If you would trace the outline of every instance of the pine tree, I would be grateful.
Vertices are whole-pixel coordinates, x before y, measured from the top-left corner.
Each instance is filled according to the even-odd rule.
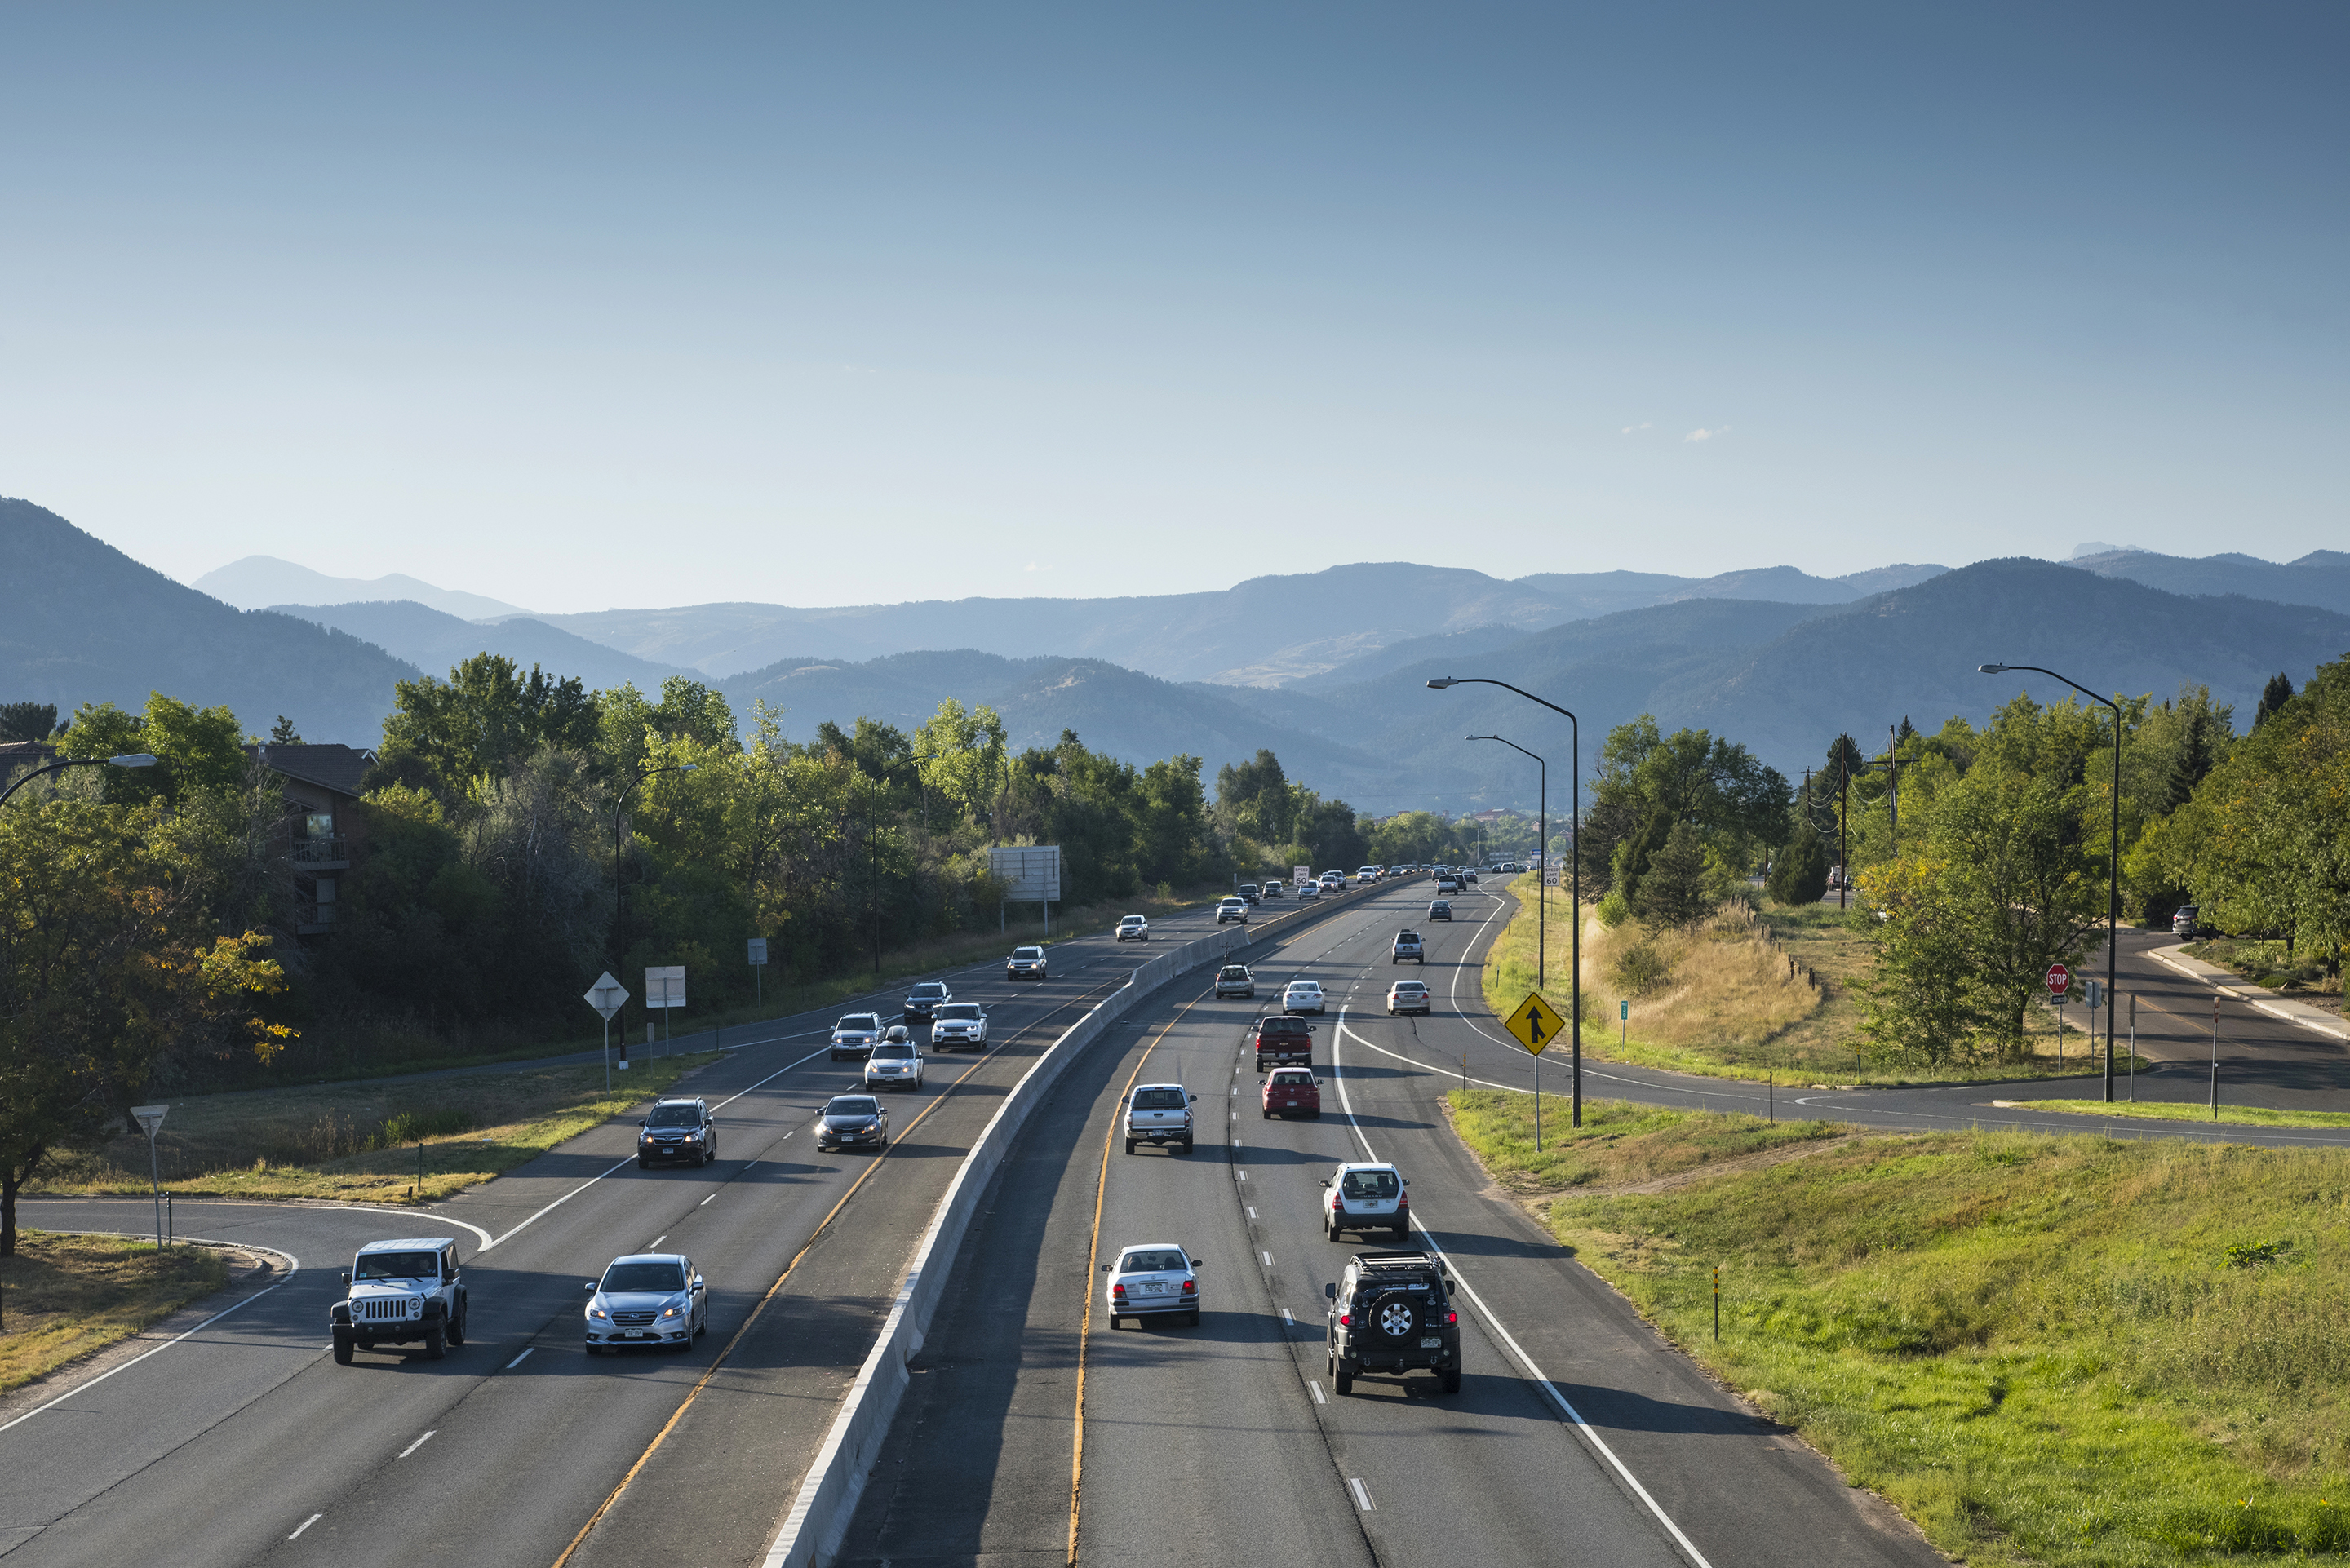
[[[302,738],[293,722],[286,715],[279,714],[268,738],[271,744],[302,744]]]
[[[1826,890],[1828,860],[1817,832],[1799,826],[1792,840],[1774,857],[1766,888],[1771,899],[1782,905],[1796,906],[1817,903]]]
[[[1705,890],[1705,846],[1700,833],[1687,823],[1674,825],[1661,847],[1654,854],[1639,884],[1634,908],[1650,926],[1681,928],[1695,925],[1711,913],[1713,906]]]
[[[2253,727],[2256,731],[2266,719],[2282,708],[2295,694],[2293,687],[2286,674],[2280,672],[2267,682],[2254,714]]]
[[[2175,811],[2186,803],[2213,764],[2208,715],[2200,709],[2189,710],[2186,731],[2172,764],[2167,785],[2166,812]]]

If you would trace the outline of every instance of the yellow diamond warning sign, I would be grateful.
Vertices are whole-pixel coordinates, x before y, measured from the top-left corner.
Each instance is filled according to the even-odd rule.
[[[1563,1017],[1537,993],[1530,992],[1505,1022],[1505,1028],[1533,1054],[1538,1054],[1567,1026]]]

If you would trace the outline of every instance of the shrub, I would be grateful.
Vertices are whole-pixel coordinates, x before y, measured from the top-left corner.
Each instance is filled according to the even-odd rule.
[[[1614,929],[1629,918],[1631,912],[1620,891],[1611,890],[1600,899],[1596,907],[1596,916],[1604,929]]]
[[[1634,943],[1623,952],[1611,968],[1611,977],[1628,998],[1643,996],[1662,986],[1671,974],[1671,960],[1651,941],[1642,940]]]

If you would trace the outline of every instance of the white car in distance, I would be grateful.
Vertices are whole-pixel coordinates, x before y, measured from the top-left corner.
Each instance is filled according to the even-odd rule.
[[[1426,1015],[1430,1012],[1430,993],[1426,983],[1420,981],[1398,981],[1390,986],[1387,998],[1387,1011],[1390,1016],[1399,1013],[1416,1013]]]
[[[1114,1262],[1103,1265],[1109,1277],[1105,1294],[1112,1330],[1116,1330],[1121,1318],[1133,1317],[1139,1328],[1145,1316],[1181,1314],[1192,1327],[1200,1324],[1200,1298],[1196,1271],[1199,1265],[1184,1247],[1171,1243],[1157,1243],[1127,1247]]]
[[[1282,1011],[1288,1014],[1312,1013],[1319,1016],[1326,1012],[1326,1002],[1319,983],[1309,980],[1299,980],[1289,982],[1283,993]]]
[[[1131,914],[1122,918],[1114,933],[1117,941],[1135,940],[1148,941],[1149,938],[1149,922],[1145,917],[1138,914]]]

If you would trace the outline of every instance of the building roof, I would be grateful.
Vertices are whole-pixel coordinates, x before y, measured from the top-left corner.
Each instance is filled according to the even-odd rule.
[[[361,794],[364,775],[378,759],[373,752],[341,744],[299,744],[265,743],[249,748],[264,764],[285,776],[356,798]]]
[[[0,784],[4,784],[21,772],[44,766],[57,760],[55,745],[44,742],[28,741],[0,743]]]

